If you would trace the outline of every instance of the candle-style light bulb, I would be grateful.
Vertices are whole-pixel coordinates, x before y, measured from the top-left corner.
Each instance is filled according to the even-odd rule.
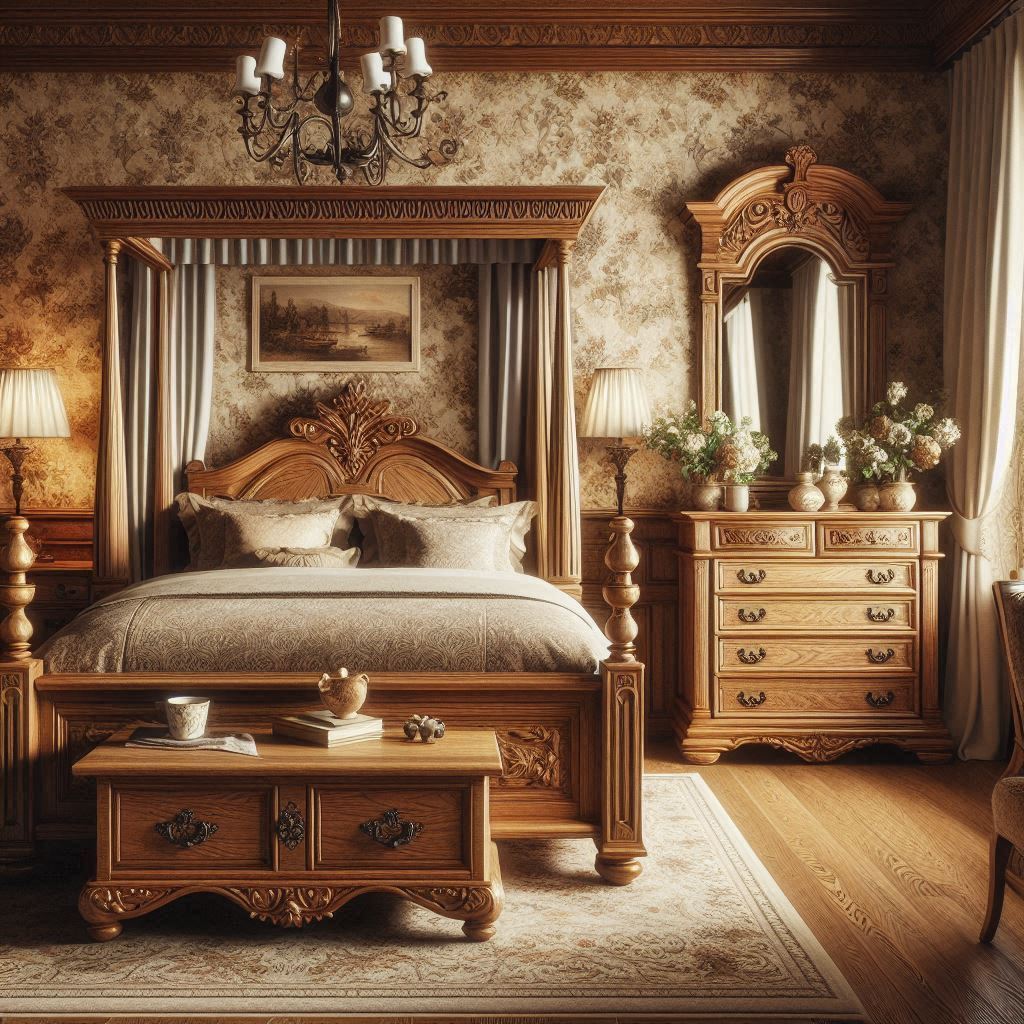
[[[425,52],[425,45],[423,39],[418,37],[411,37],[405,40],[405,45],[407,53],[404,65],[404,71],[407,76],[417,76],[423,78],[429,78],[432,74],[432,68],[427,62]]]
[[[389,53],[397,55],[406,54],[406,49],[404,39],[404,32],[401,18],[393,16],[386,16],[381,18],[379,23],[380,31],[380,49],[382,53]]]
[[[286,41],[277,37],[269,36],[264,40],[256,66],[256,74],[260,77],[268,77],[278,80],[283,79],[285,74],[284,63],[287,47]]]
[[[256,95],[261,91],[262,83],[255,73],[257,63],[255,57],[244,55],[236,58],[236,77],[233,92],[240,95]]]

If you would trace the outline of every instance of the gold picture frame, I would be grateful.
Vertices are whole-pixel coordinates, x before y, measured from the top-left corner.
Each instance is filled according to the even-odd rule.
[[[253,276],[250,355],[250,370],[262,372],[412,372],[420,370],[420,278],[415,276],[357,276],[311,277],[297,275]]]

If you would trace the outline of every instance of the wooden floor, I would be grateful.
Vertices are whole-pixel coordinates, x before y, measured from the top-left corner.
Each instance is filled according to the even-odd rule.
[[[983,761],[924,767],[896,752],[865,751],[830,765],[810,765],[768,749],[743,749],[725,757],[716,765],[696,769],[681,763],[668,740],[649,744],[647,771],[697,771],[708,783],[749,843],[856,991],[875,1024],[1021,1024],[1024,1020],[1024,898],[1008,891],[1001,927],[992,946],[979,945],[977,937],[986,901],[991,789],[1004,766]]]

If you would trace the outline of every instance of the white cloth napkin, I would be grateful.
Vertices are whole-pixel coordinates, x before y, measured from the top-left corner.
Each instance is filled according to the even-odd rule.
[[[194,750],[218,750],[250,756],[259,756],[254,738],[251,734],[245,733],[223,736],[207,736],[190,740],[178,740],[171,737],[165,728],[157,727],[140,727],[134,731],[124,746],[131,747]]]

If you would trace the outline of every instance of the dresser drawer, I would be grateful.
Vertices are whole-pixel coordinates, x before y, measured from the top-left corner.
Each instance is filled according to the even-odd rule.
[[[760,521],[756,523],[740,524],[724,522],[711,522],[710,527],[711,548],[716,551],[729,552],[748,552],[763,553],[765,548],[788,553],[814,555],[815,525],[812,521],[781,521]]]
[[[364,875],[379,872],[388,874],[468,871],[471,863],[470,826],[472,811],[471,790],[467,787],[358,787],[321,785],[314,789],[314,812],[317,838],[313,868],[338,874],[350,871]]]
[[[854,520],[818,522],[818,552],[824,556],[840,556],[857,553],[887,552],[916,555],[920,550],[920,528],[917,522],[899,523],[867,524]]]
[[[115,787],[112,792],[113,837],[111,868],[116,872],[151,870],[187,872],[200,869],[205,873],[243,869],[268,870],[272,868],[271,813],[273,790],[269,786],[247,787],[211,787],[198,784],[167,787]]]
[[[748,635],[718,639],[717,672],[721,675],[768,675],[781,673],[821,675],[825,673],[854,672],[868,674],[911,672],[916,669],[916,639],[912,637],[885,636],[874,638],[868,635],[855,638],[792,638]]]
[[[766,680],[752,685],[750,680],[722,679],[718,686],[718,714],[751,716],[781,713],[814,714],[856,713],[883,716],[888,713],[910,714],[916,712],[913,685],[907,681],[880,680],[877,684],[849,683],[837,684],[831,680],[808,680],[795,684],[785,681]]]
[[[817,597],[831,590],[857,590],[872,594],[896,590],[917,590],[917,563],[913,561],[881,559],[842,562],[830,559],[792,560],[777,560],[770,558],[752,558],[747,560],[733,559],[715,560],[715,589],[721,592],[750,594],[763,591],[811,592]]]
[[[80,608],[89,604],[89,579],[84,576],[62,576],[54,578],[52,575],[40,573],[29,575],[36,588],[34,604],[50,604],[73,605]]]
[[[797,630],[804,632],[858,631],[875,633],[888,630],[905,631],[916,628],[915,598],[911,596],[889,596],[882,600],[870,600],[875,594],[853,599],[803,596],[778,596],[770,594],[761,598],[754,595],[717,597],[717,628],[719,632],[769,632],[779,630]]]

